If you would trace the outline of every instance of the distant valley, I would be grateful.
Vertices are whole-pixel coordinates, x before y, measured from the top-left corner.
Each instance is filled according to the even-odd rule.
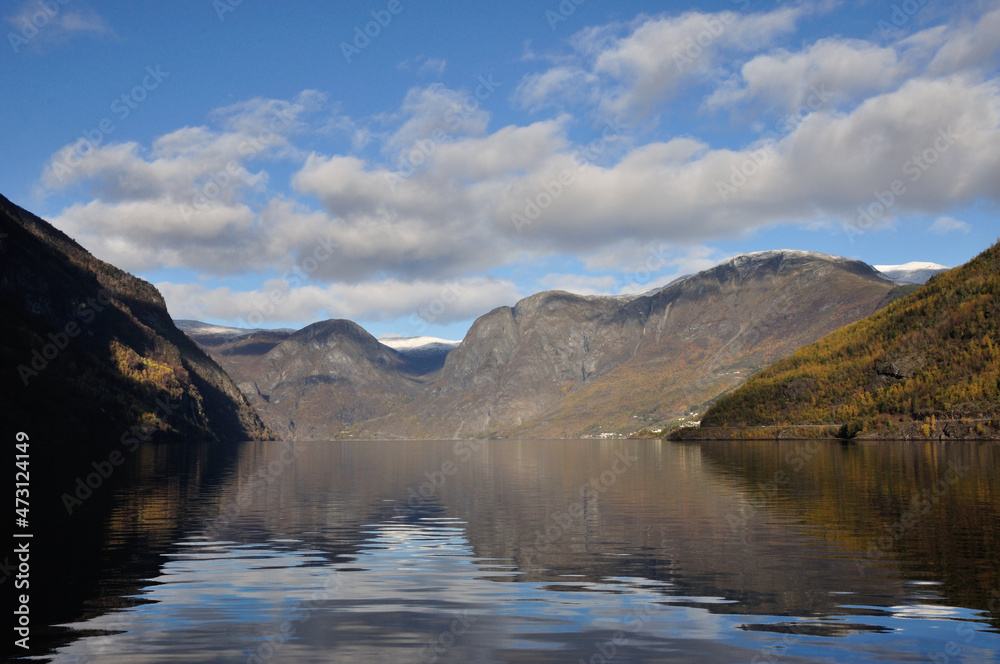
[[[381,342],[353,322],[341,320],[319,322],[299,330],[242,330],[208,325],[196,321],[180,320],[177,325],[218,361],[234,379],[263,418],[283,437],[306,439],[328,439],[345,434],[349,428],[367,420],[394,413],[418,395],[439,373],[448,354],[458,343],[443,340],[391,338]]]
[[[865,263],[827,255],[789,250],[743,255],[699,274],[679,279],[664,288],[636,296],[584,296],[558,291],[543,292],[480,316],[459,346],[437,340],[378,340],[350,321],[323,321],[300,330],[242,331],[180,320],[179,324],[233,376],[270,428],[285,436],[307,439],[348,436],[390,438],[511,437],[546,438],[629,434],[641,430],[656,432],[696,414],[721,393],[738,385],[751,373],[845,325],[873,313],[907,291]]]

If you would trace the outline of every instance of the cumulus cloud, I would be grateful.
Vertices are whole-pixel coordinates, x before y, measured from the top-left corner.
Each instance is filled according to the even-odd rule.
[[[64,6],[61,2],[44,3],[39,0],[32,0],[21,5],[16,12],[6,17],[7,22],[12,27],[7,37],[16,53],[23,48],[37,48],[43,44],[62,43],[76,36],[104,37],[114,35],[114,31],[110,28],[101,16],[91,9],[80,9]]]
[[[751,52],[769,45],[779,36],[790,33],[807,10],[805,5],[762,13],[739,13],[731,10],[715,13],[688,12],[683,15],[652,18],[644,17],[627,26],[617,24],[581,31],[572,41],[576,51],[574,61],[526,77],[518,87],[515,98],[522,107],[537,110],[551,105],[597,99],[598,112],[605,116],[645,117],[672,97],[684,83],[717,77],[716,67],[730,54]],[[622,29],[626,34],[616,35]]]
[[[551,273],[544,276],[539,280],[539,284],[546,290],[560,290],[582,295],[605,295],[613,293],[618,282],[617,278],[611,275],[593,276],[577,274],[561,274]]]
[[[996,8],[975,20],[968,20],[948,30],[946,40],[930,65],[930,70],[935,73],[952,73],[971,68],[994,67],[996,63],[996,55],[1000,47],[1000,8]]]
[[[969,233],[972,227],[966,222],[948,216],[944,216],[937,219],[928,230],[930,233],[943,235],[956,232]]]
[[[408,319],[411,330],[432,324],[443,324],[470,319],[499,306],[512,305],[522,296],[511,281],[479,277],[471,277],[446,281],[424,280],[404,281],[391,279],[350,284],[337,283],[323,286],[313,284],[297,285],[293,277],[268,281],[261,290],[235,291],[227,287],[210,289],[200,284],[179,284],[164,282],[155,284],[165,297],[173,318],[220,319],[251,327],[332,318],[362,319],[367,321]]]
[[[102,257],[133,271],[175,266],[213,275],[300,270],[302,279],[282,278],[257,291],[233,291],[170,283],[162,285],[176,316],[213,319],[246,317],[273,292],[283,293],[272,314],[287,322],[333,316],[374,320],[407,317],[436,299],[448,284],[463,283],[467,297],[455,298],[441,322],[459,320],[516,299],[512,283],[469,276],[505,265],[565,253],[582,260],[590,275],[549,274],[541,285],[585,292],[637,292],[661,284],[669,271],[695,272],[721,259],[707,244],[779,224],[834,227],[857,222],[859,210],[881,205],[880,222],[911,214],[937,216],[974,201],[996,201],[1000,185],[1000,84],[980,67],[990,47],[991,12],[977,22],[930,28],[886,45],[837,38],[804,44],[800,49],[775,47],[779,37],[789,34],[809,7],[803,5],[758,14],[685,14],[589,28],[572,38],[573,55],[525,78],[514,94],[515,103],[534,111],[575,104],[574,114],[559,110],[535,122],[494,127],[480,96],[435,85],[412,88],[394,112],[355,121],[338,114],[323,129],[355,138],[355,152],[301,151],[296,144],[311,130],[304,119],[326,107],[324,94],[308,90],[291,101],[254,99],[214,111],[207,126],[179,128],[145,146],[131,142],[87,147],[83,138],[54,154],[41,179],[48,191],[83,188],[93,200],[68,207],[54,221]],[[830,102],[810,106],[782,131],[725,148],[688,135],[629,133],[609,125],[595,140],[579,139],[579,116],[603,112],[653,117],[664,101],[696,77],[711,83],[699,103],[706,110],[756,107],[786,111],[806,104],[811,89],[829,92]],[[941,216],[930,232],[963,232],[965,223]],[[293,164],[289,179],[276,183],[270,165],[278,158]],[[731,70],[733,54],[744,59]]]
[[[411,277],[427,274],[453,275],[468,269],[483,269],[506,262],[515,248],[513,239],[497,231],[491,211],[519,174],[537,169],[567,144],[559,122],[543,122],[523,127],[505,127],[488,136],[459,139],[434,145],[421,169],[398,172],[369,163],[357,157],[311,155],[293,179],[294,186],[302,193],[314,195],[321,201],[331,220],[325,231],[342,247],[340,259],[323,268],[323,277],[353,280],[380,273]]]
[[[979,197],[994,198],[1000,179],[1000,96],[994,83],[978,84],[956,78],[943,80],[913,80],[898,90],[869,99],[851,114],[813,113],[781,141],[740,150],[714,149],[686,138],[639,147],[612,168],[589,166],[578,171],[571,196],[562,196],[546,209],[544,217],[526,227],[526,235],[558,242],[596,244],[624,236],[638,239],[668,237],[675,241],[702,241],[733,236],[760,226],[793,221],[803,223],[828,214],[848,218],[858,206],[869,203],[898,179],[907,191],[894,202],[893,215],[907,211],[932,212]],[[519,206],[514,202],[500,214],[517,213]],[[532,196],[530,185],[517,193]],[[603,222],[614,218],[614,226]]]
[[[322,95],[307,90],[291,102],[257,98],[215,111],[211,116],[221,127],[184,127],[157,138],[147,150],[135,142],[94,145],[85,136],[59,150],[49,160],[41,177],[42,186],[49,192],[81,187],[94,197],[89,203],[70,206],[52,220],[101,257],[130,270],[158,267],[188,267],[220,274],[243,270],[274,257],[267,233],[251,204],[253,198],[266,192],[269,174],[263,167],[268,159],[293,157],[298,153],[287,137],[299,129],[299,119],[322,104]]]
[[[102,259],[129,271],[137,271],[158,267],[187,267],[218,274],[243,271],[248,264],[259,264],[270,258],[261,239],[263,235],[252,210],[242,205],[213,205],[188,218],[182,214],[176,202],[168,198],[152,198],[144,200],[130,200],[113,203],[98,200],[70,206],[51,222],[73,237]]]
[[[781,50],[755,57],[743,65],[739,74],[715,91],[705,102],[709,108],[730,107],[739,104],[752,104],[774,108],[782,112],[797,110],[803,106],[816,110],[824,105],[852,103],[871,94],[893,89],[913,70],[902,60],[894,48],[877,46],[860,40],[823,39],[802,51]]]

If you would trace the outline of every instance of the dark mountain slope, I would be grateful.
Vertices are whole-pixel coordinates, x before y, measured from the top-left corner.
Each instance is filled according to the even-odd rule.
[[[0,308],[3,312],[0,351],[0,417],[5,431],[26,430],[39,440],[116,442],[122,438],[237,440],[271,436],[228,375],[173,324],[161,295],[152,285],[95,258],[64,233],[0,196]]]

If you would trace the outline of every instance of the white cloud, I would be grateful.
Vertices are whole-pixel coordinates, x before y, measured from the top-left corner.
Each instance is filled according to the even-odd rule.
[[[395,119],[401,120],[403,124],[385,141],[384,152],[392,155],[411,151],[418,141],[426,141],[436,134],[448,137],[477,136],[485,134],[491,115],[481,108],[481,104],[470,96],[447,88],[440,84],[433,84],[427,87],[409,90]]]
[[[443,74],[447,65],[446,59],[432,58],[427,58],[421,65],[419,69],[419,73],[427,73],[437,75],[439,76]]]
[[[157,138],[148,151],[136,143],[109,143],[95,147],[85,137],[65,146],[51,157],[42,175],[42,185],[49,190],[60,190],[83,182],[97,195],[109,201],[168,198],[179,204],[192,205],[198,199],[230,203],[239,199],[243,192],[260,184],[266,179],[266,172],[250,173],[244,165],[260,157],[288,157],[297,154],[287,137],[297,129],[299,116],[312,111],[322,98],[313,91],[304,91],[292,102],[257,98],[215,111],[212,116],[224,126],[223,132],[205,127],[184,127]]]
[[[164,295],[172,318],[220,319],[248,326],[272,325],[337,318],[370,321],[409,319],[412,328],[432,324],[446,324],[476,317],[498,306],[512,305],[522,296],[511,281],[480,277],[473,277],[446,281],[423,280],[403,281],[392,279],[351,284],[311,285],[300,286],[287,279],[271,279],[261,290],[235,291],[229,288],[210,289],[200,284],[179,284],[164,282],[155,285]]]
[[[528,75],[522,80],[515,92],[514,98],[521,108],[538,111],[547,106],[554,105],[569,105],[592,102],[596,97],[595,92],[600,80],[595,75],[579,67],[569,66],[559,66],[541,72]]]
[[[509,261],[515,248],[512,240],[494,227],[491,211],[518,174],[535,169],[566,145],[559,122],[544,122],[522,127],[506,127],[484,138],[472,137],[439,143],[420,171],[398,173],[355,157],[311,155],[292,182],[299,191],[319,197],[331,219],[325,231],[342,246],[341,259],[324,268],[323,277],[353,280],[380,273],[408,276],[431,274],[453,275],[463,270],[488,268]]]
[[[703,243],[782,223],[810,224],[818,219],[852,221],[858,206],[870,204],[897,179],[906,186],[886,218],[910,212],[933,214],[980,197],[993,200],[1000,184],[1000,93],[995,84],[956,78],[914,79],[894,91],[869,98],[849,114],[813,112],[780,141],[736,150],[716,149],[688,137],[648,143],[604,164],[574,158],[575,145],[567,138],[564,118],[504,128],[477,136],[453,137],[437,144],[421,166],[407,173],[356,156],[311,154],[291,181],[299,192],[319,198],[323,212],[274,196],[254,214],[244,195],[267,182],[267,172],[241,171],[241,184],[216,198],[192,220],[177,212],[176,203],[222,158],[239,152],[232,145],[243,136],[187,127],[157,140],[147,158],[135,144],[102,147],[82,159],[78,177],[91,183],[102,198],[88,205],[70,207],[58,220],[101,252],[126,264],[185,266],[215,272],[259,268],[258,261],[290,262],[309,253],[319,237],[336,245],[336,259],[323,264],[314,275],[317,280],[358,282],[374,278],[450,278],[557,251],[585,256],[597,250],[664,240],[680,245]],[[536,217],[519,228],[511,219]],[[736,180],[740,168],[751,174]],[[721,196],[720,184],[732,189]]]
[[[573,62],[563,63],[546,71],[529,75],[519,85],[514,99],[523,107],[537,110],[546,106],[592,100],[602,116],[645,117],[671,98],[682,84],[716,78],[718,64],[729,54],[751,52],[769,45],[779,36],[794,31],[798,19],[808,11],[804,4],[797,7],[778,9],[768,13],[747,14],[730,11],[714,13],[688,12],[679,16],[641,18],[626,28],[619,24],[583,30],[572,39],[577,55]],[[617,35],[623,28],[629,31],[623,36]]]
[[[616,277],[608,275],[602,276],[593,276],[577,274],[562,274],[550,273],[539,279],[539,285],[545,290],[560,290],[582,295],[602,295],[611,294],[618,283]]]
[[[594,71],[611,79],[620,87],[605,98],[604,104],[609,112],[645,115],[669,97],[685,78],[711,75],[721,56],[728,51],[749,52],[768,46],[775,37],[792,32],[805,9],[801,6],[759,14],[743,14],[732,12],[709,14],[693,12],[677,17],[644,22],[631,34],[600,54],[594,65]]]
[[[397,65],[397,69],[404,70],[410,70],[416,68],[417,72],[421,74],[429,74],[439,76],[443,74],[447,66],[447,61],[442,58],[436,58],[420,55],[412,58],[407,58],[401,61]]]
[[[68,7],[59,2],[43,3],[38,0],[32,0],[23,4],[17,12],[5,18],[12,28],[7,37],[16,52],[25,47],[36,48],[42,44],[62,43],[78,35],[95,37],[114,36],[114,32],[107,24],[101,16],[91,9],[79,9]]]
[[[1000,181],[1000,94],[995,83],[975,83],[958,77],[938,80],[916,79],[889,93],[870,98],[850,114],[812,113],[780,142],[738,150],[714,149],[688,138],[640,146],[612,167],[588,165],[574,171],[573,183],[523,230],[525,237],[554,249],[577,251],[628,238],[641,241],[663,238],[675,242],[702,242],[736,235],[756,228],[781,223],[806,223],[832,215],[850,221],[857,207],[874,202],[877,194],[899,179],[906,191],[895,199],[889,217],[908,212],[932,213],[981,197],[995,201]],[[530,174],[513,183],[511,196],[497,209],[497,225],[526,210],[525,198],[537,199],[553,169],[541,176]],[[719,192],[720,183],[731,188],[724,201]],[[750,176],[735,175],[741,168]]]
[[[551,105],[587,103],[591,109],[650,114],[692,75],[724,82],[707,106],[795,108],[811,85],[832,91],[835,101],[798,116],[778,138],[768,135],[741,146],[722,147],[686,134],[644,140],[641,128],[626,137],[613,130],[588,153],[575,143],[574,117],[562,113],[530,124],[493,127],[480,99],[438,84],[410,89],[397,111],[356,121],[338,114],[315,134],[354,141],[356,152],[302,152],[296,143],[311,130],[303,118],[327,106],[323,94],[308,90],[291,101],[252,99],[212,112],[209,126],[180,128],[145,145],[109,144],[86,150],[80,140],[54,154],[42,177],[50,192],[80,186],[93,200],[66,208],[54,221],[102,257],[133,271],[177,266],[215,275],[286,270],[308,264],[319,248],[326,257],[308,271],[308,279],[274,285],[288,291],[276,310],[285,322],[337,316],[372,320],[410,315],[452,279],[468,284],[468,305],[452,306],[449,321],[479,314],[495,303],[510,303],[517,290],[507,281],[476,280],[468,275],[556,254],[570,254],[582,261],[590,275],[549,274],[541,285],[585,292],[634,292],[658,285],[675,272],[693,272],[717,263],[719,258],[706,244],[779,224],[833,228],[856,221],[858,208],[873,205],[899,182],[880,224],[911,214],[937,216],[974,201],[998,202],[1000,187],[1000,84],[976,68],[930,75],[924,66],[964,34],[986,36],[982,23],[926,30],[887,46],[832,38],[793,49],[773,49],[777,37],[788,33],[805,10],[803,6],[764,14],[732,15],[695,62],[678,64],[672,55],[720,16],[694,13],[584,30],[573,38],[574,56],[521,81],[514,101],[536,112]],[[184,317],[240,318],[270,291],[237,292],[166,283]],[[289,180],[275,183],[271,166],[279,157],[294,164]],[[968,231],[965,223],[942,216],[931,232]],[[724,71],[732,54],[746,57],[737,77]],[[982,59],[954,51],[949,67]],[[265,133],[269,121],[283,115],[292,119]]]
[[[996,8],[973,21],[967,21],[949,30],[946,40],[930,65],[930,71],[936,73],[950,73],[983,66],[996,67],[996,54],[1000,48],[1000,8]]]
[[[156,267],[188,267],[218,274],[244,271],[248,265],[263,266],[264,261],[275,258],[268,254],[266,242],[261,241],[264,234],[256,223],[254,214],[247,206],[214,204],[192,216],[186,217],[175,201],[165,198],[108,203],[101,200],[70,206],[51,222],[81,243],[97,256],[129,271],[139,271]]]
[[[937,219],[927,231],[934,234],[945,234],[957,232],[968,233],[971,231],[971,226],[966,222],[951,217],[945,216]]]
[[[911,72],[911,68],[903,63],[893,48],[878,46],[858,40],[823,39],[800,52],[781,50],[755,57],[743,65],[739,76],[722,86],[709,97],[706,104],[709,108],[727,107],[741,103],[751,103],[785,112],[796,110],[803,106],[814,111],[827,104],[839,104],[856,101],[868,95],[893,89]]]

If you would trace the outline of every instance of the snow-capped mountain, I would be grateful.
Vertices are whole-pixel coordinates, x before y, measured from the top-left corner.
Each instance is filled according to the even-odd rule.
[[[877,265],[873,266],[887,278],[898,284],[922,284],[938,273],[951,268],[931,262],[918,262],[914,261],[899,265]]]
[[[420,351],[439,351],[444,349],[451,350],[458,346],[461,342],[425,336],[410,337],[406,337],[395,335],[387,335],[378,338],[379,342],[389,347],[399,351],[419,352]]]
[[[201,337],[215,337],[220,343],[230,341],[256,333],[265,331],[291,333],[295,330],[289,329],[272,330],[237,328],[210,324],[194,320],[180,319],[174,321],[175,325],[184,332]]]

